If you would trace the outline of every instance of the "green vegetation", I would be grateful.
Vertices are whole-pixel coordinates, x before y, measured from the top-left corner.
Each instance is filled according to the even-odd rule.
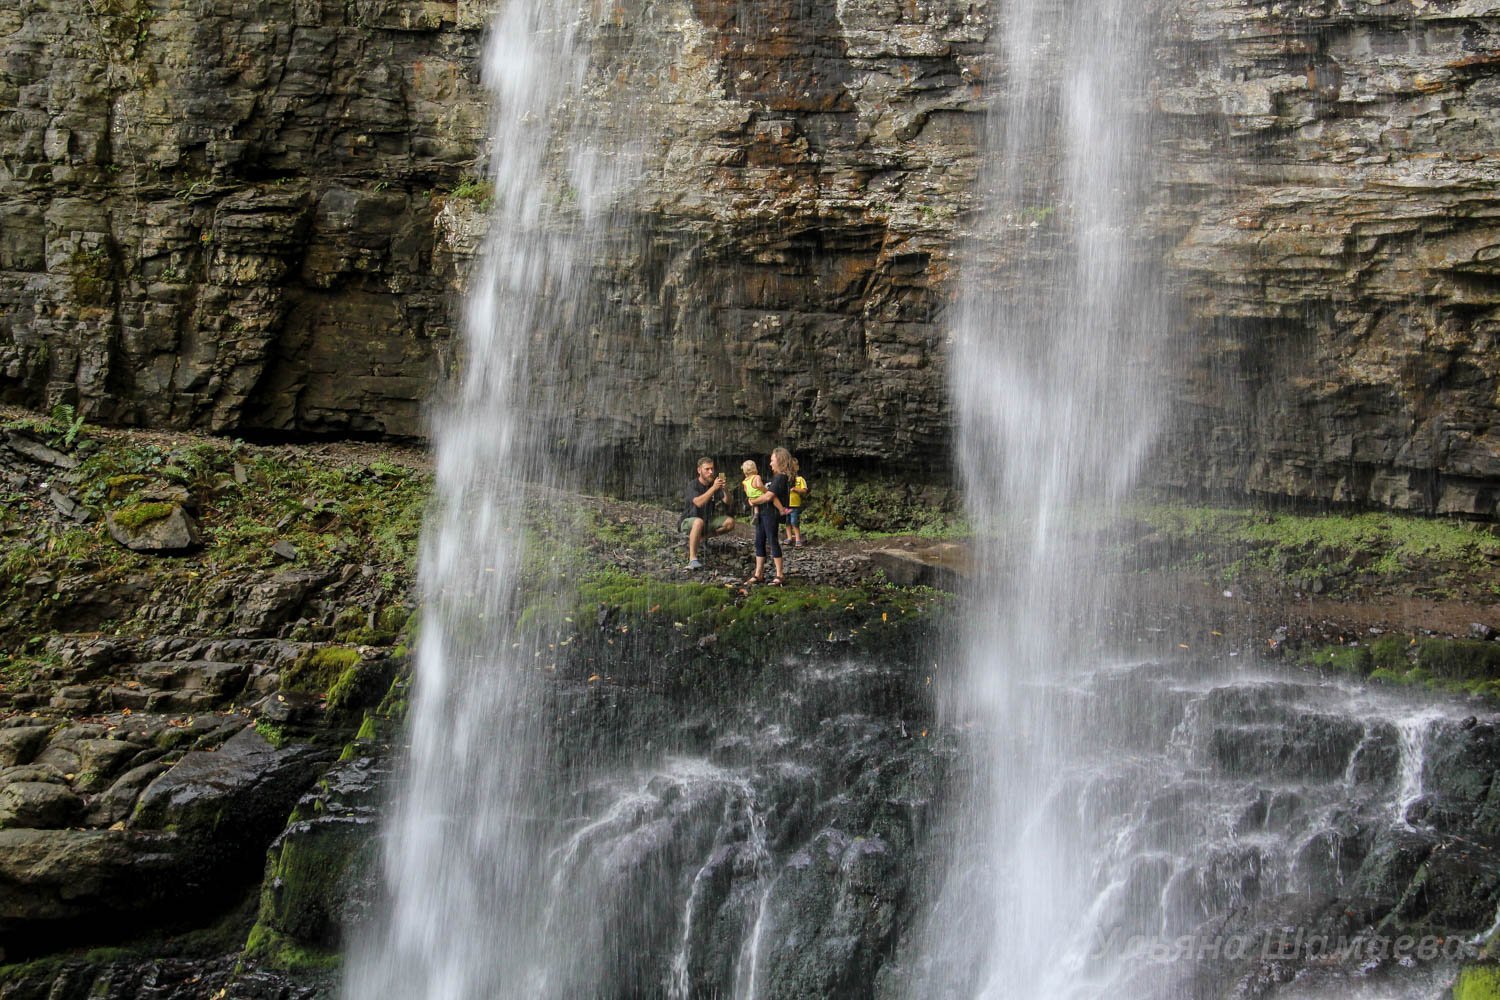
[[[464,176],[450,193],[450,197],[456,199],[475,203],[477,209],[482,212],[489,212],[494,204],[495,192],[493,182],[470,176]]]
[[[95,443],[80,436],[86,423],[71,404],[62,403],[53,407],[47,418],[33,417],[24,417],[8,420],[0,425],[0,429],[20,432],[38,439],[55,449],[66,452],[93,448]]]
[[[337,951],[326,951],[306,946],[262,923],[257,923],[251,930],[244,946],[244,957],[267,967],[290,972],[338,969],[343,958]]]
[[[660,663],[661,679],[674,686],[720,686],[730,675],[746,679],[777,669],[779,657],[767,651],[796,649],[805,653],[822,646],[847,652],[914,648],[932,633],[949,604],[949,595],[929,589],[874,585],[850,588],[817,586],[760,587],[746,592],[709,584],[664,582],[606,569],[585,576],[566,612],[533,617],[522,631],[523,640],[534,643],[545,666],[552,658],[588,672],[596,663],[601,674],[642,663]],[[725,673],[723,668],[733,661],[758,673]],[[637,648],[635,657],[619,657],[618,648],[627,643]]]
[[[282,680],[282,690],[303,692],[328,697],[347,672],[355,672],[362,659],[358,650],[344,647],[330,646],[312,650],[303,656],[284,673]],[[344,682],[346,689],[353,680]]]
[[[109,253],[102,247],[86,248],[80,247],[71,255],[68,271],[72,278],[73,290],[76,300],[83,305],[97,307],[108,305],[113,295],[114,288]]]
[[[126,59],[134,60],[148,39],[150,27],[155,18],[155,13],[148,0],[88,0],[87,9],[99,33],[103,53],[108,61],[117,54],[123,54]]]
[[[1474,965],[1462,970],[1453,988],[1453,1000],[1500,1000],[1500,966],[1488,965]]]
[[[1384,636],[1369,644],[1355,643],[1301,649],[1293,654],[1294,663],[1363,677],[1373,682],[1427,688],[1494,699],[1500,696],[1500,644],[1472,640]]]
[[[968,531],[955,497],[950,491],[932,487],[912,486],[886,480],[859,479],[834,473],[809,484],[812,488],[805,509],[803,528],[806,535],[822,540],[843,540],[901,535],[914,535],[936,539],[964,537]]]
[[[80,466],[50,479],[48,488],[75,500],[92,518],[82,524],[60,520],[46,492],[12,492],[0,507],[0,639],[12,649],[29,636],[44,635],[63,623],[69,594],[122,584],[173,595],[172,605],[186,614],[221,605],[228,576],[285,565],[272,546],[282,540],[292,545],[297,566],[325,571],[357,563],[389,598],[370,609],[351,609],[336,631],[341,642],[378,645],[393,643],[404,627],[408,608],[398,597],[408,586],[431,482],[426,474],[381,459],[365,465],[333,462],[279,449],[254,449],[237,442],[205,441],[176,447],[122,436],[96,441],[71,407],[59,406],[49,418],[28,417],[8,421],[2,426],[77,457]],[[169,560],[132,552],[115,543],[103,529],[103,513],[131,531],[169,514],[181,504],[200,522],[204,546],[191,557]],[[107,623],[108,630],[130,635],[159,625],[128,618]],[[335,631],[314,623],[303,638],[334,639]]]
[[[1309,515],[1174,505],[1148,505],[1130,511],[1155,539],[1178,553],[1179,565],[1191,564],[1227,583],[1252,575],[1269,575],[1296,588],[1339,593],[1364,585],[1384,586],[1410,580],[1416,593],[1442,597],[1477,579],[1494,579],[1493,567],[1500,564],[1500,539],[1483,525],[1460,521],[1381,513]]]
[[[263,718],[256,721],[254,727],[257,733],[263,737],[272,746],[279,749],[286,745],[292,739],[283,726]]]

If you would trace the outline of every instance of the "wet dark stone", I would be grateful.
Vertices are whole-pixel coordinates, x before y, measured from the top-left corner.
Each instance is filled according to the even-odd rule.
[[[1303,808],[1303,800],[1297,793],[1286,790],[1269,791],[1262,789],[1256,792],[1254,799],[1247,804],[1236,822],[1236,831],[1243,834],[1260,831],[1277,831],[1286,828]]]
[[[1377,834],[1352,883],[1352,894],[1375,900],[1386,910],[1392,909],[1405,892],[1407,885],[1437,844],[1437,839],[1430,834],[1398,828],[1389,828]]]
[[[59,828],[67,826],[83,812],[83,802],[65,786],[47,782],[15,781],[0,787],[0,828]]]
[[[897,901],[905,885],[898,859],[884,840],[851,836],[837,829],[819,831],[808,846],[791,857],[778,875],[767,904],[762,933],[765,949],[766,996],[779,998],[863,996],[896,929]]]
[[[1446,829],[1466,827],[1489,838],[1500,837],[1500,790],[1495,787],[1496,762],[1500,760],[1500,730],[1487,722],[1468,726],[1450,722],[1434,726],[1428,737],[1422,775],[1424,796],[1428,799],[1427,812]]]
[[[1137,935],[1155,934],[1159,927],[1158,908],[1163,892],[1174,874],[1173,861],[1161,856],[1136,858],[1124,883],[1112,896],[1099,924],[1099,933],[1102,939],[1122,939]]]
[[[1348,768],[1348,776],[1358,785],[1381,789],[1390,787],[1399,775],[1401,750],[1399,735],[1394,726],[1388,723],[1372,723],[1354,752]]]
[[[1215,850],[1207,859],[1183,865],[1171,880],[1163,896],[1165,925],[1169,933],[1182,933],[1219,914],[1242,908],[1259,900],[1262,888],[1263,858],[1258,848],[1249,845]]]
[[[1355,830],[1324,830],[1303,842],[1294,855],[1291,871],[1294,885],[1314,894],[1336,895],[1348,886],[1360,870],[1368,845],[1362,832]]]
[[[1489,845],[1455,840],[1438,845],[1428,856],[1414,876],[1392,914],[1397,926],[1420,926],[1425,932],[1462,932],[1492,923],[1500,897],[1500,851]]]
[[[0,728],[0,768],[30,763],[46,743],[50,728],[46,726],[19,726],[8,728]]]
[[[1222,725],[1214,729],[1207,741],[1207,756],[1218,767],[1230,774],[1276,774],[1284,777],[1329,780],[1344,774],[1353,753],[1364,737],[1363,726],[1356,721],[1335,716],[1288,712],[1277,721],[1245,726]]]

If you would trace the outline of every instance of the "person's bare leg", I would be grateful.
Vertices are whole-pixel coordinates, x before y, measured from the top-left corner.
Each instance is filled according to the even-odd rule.
[[[689,562],[697,560],[697,549],[700,541],[703,534],[705,522],[702,518],[695,518],[690,528],[688,543]]]
[[[776,579],[784,578],[784,564],[783,557],[772,557]]]
[[[764,574],[765,556],[757,556],[755,560],[755,567],[753,575],[747,582],[757,582],[764,579]]]

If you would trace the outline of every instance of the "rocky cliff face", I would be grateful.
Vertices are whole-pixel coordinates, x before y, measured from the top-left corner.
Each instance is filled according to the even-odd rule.
[[[1497,145],[1500,141],[1500,20],[1493,5],[1461,2],[1240,4],[1209,1],[1184,3],[1172,12],[1159,103],[1164,115],[1163,212],[1171,273],[1186,306],[1181,333],[1193,362],[1181,395],[1184,413],[1172,476],[1184,485],[1332,499],[1455,513],[1494,513],[1500,442],[1490,434],[1497,381],[1494,341],[1500,312]]]
[[[486,9],[479,3],[277,0],[235,5],[36,0],[0,17],[0,352],[6,398],[38,405],[74,399],[94,419],[219,430],[421,435],[421,404],[450,360],[460,281],[483,228],[483,186],[463,183],[481,152],[485,113],[477,66]],[[746,449],[784,438],[815,459],[942,469],[948,455],[943,342],[960,241],[971,234],[984,96],[1006,82],[985,53],[1003,12],[984,2],[681,0],[614,7],[581,102],[646,136],[619,239],[599,251],[600,305],[561,346],[555,376],[544,383],[571,445],[590,454]],[[1157,128],[1152,246],[1182,307],[1172,333],[1180,417],[1161,452],[1158,478],[1182,488],[1340,500],[1455,513],[1493,513],[1500,447],[1488,434],[1496,393],[1497,117],[1500,16],[1474,0],[1266,4],[1216,0],[1163,0],[1142,12],[1161,19],[1157,77],[1149,90]],[[1024,226],[1039,239],[1069,208],[1061,203]]]

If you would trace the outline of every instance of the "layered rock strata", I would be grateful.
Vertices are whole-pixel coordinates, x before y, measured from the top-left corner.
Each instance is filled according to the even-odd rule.
[[[140,0],[40,0],[0,16],[0,357],[6,398],[36,405],[70,400],[96,420],[234,431],[422,435],[421,406],[453,355],[454,296],[483,232],[485,186],[475,183],[487,114],[477,66],[486,10],[480,3],[288,0],[186,8]],[[574,330],[553,332],[558,366],[536,386],[578,458],[755,448],[784,438],[815,459],[935,471],[945,467],[949,432],[943,350],[959,245],[976,232],[993,259],[969,273],[996,277],[1069,213],[1062,200],[1024,219],[976,221],[972,211],[985,99],[1007,83],[986,52],[1004,11],[958,0],[800,4],[681,0],[615,6],[573,112],[630,129],[639,163],[616,239],[598,253],[599,302]],[[1181,415],[1160,453],[1158,479],[1189,489],[1314,498],[1454,513],[1492,513],[1500,451],[1488,436],[1495,392],[1497,16],[1478,2],[1244,4],[1227,0],[1164,0],[1141,11],[1160,23],[1157,69],[1140,109],[1155,112],[1155,181],[1145,237],[1181,307],[1164,360]],[[570,188],[556,180],[537,196],[567,200]]]

